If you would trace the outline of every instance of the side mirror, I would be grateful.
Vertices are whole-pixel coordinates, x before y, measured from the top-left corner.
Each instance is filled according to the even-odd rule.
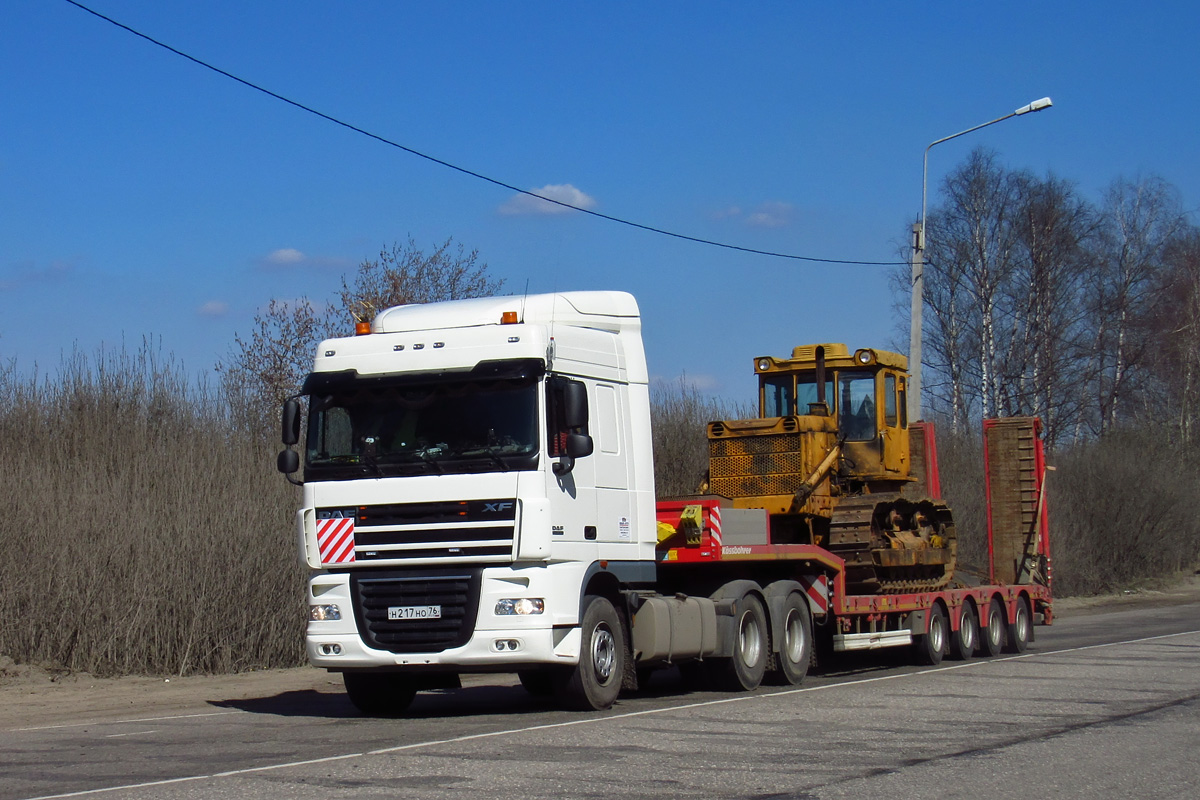
[[[301,420],[300,405],[296,398],[286,400],[283,406],[281,425],[281,433],[282,443],[287,446],[296,445],[300,439],[300,424]]]
[[[564,386],[564,420],[568,428],[586,428],[588,421],[588,411],[586,385],[578,381],[567,381]]]
[[[559,461],[554,463],[552,467],[553,471],[556,475],[566,475],[573,470],[575,459],[592,455],[594,444],[592,437],[585,434],[572,433],[567,435],[562,456]]]
[[[287,449],[280,452],[277,458],[277,467],[280,472],[286,475],[291,475],[298,471],[299,467],[299,455],[295,450]]]
[[[589,456],[593,453],[594,445],[592,437],[585,434],[572,433],[568,435],[565,444],[565,451],[568,456],[572,458],[579,458]]]

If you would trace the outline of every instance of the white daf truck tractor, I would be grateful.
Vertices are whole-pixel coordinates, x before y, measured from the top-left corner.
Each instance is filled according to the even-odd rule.
[[[470,299],[390,308],[350,337],[323,341],[300,393],[284,405],[279,469],[304,488],[297,521],[301,559],[310,567],[306,651],[312,665],[342,674],[349,699],[365,714],[388,716],[403,714],[419,690],[456,687],[461,673],[516,673],[531,694],[553,694],[569,709],[605,709],[657,668],[678,666],[693,679],[727,690],[753,690],[767,677],[785,684],[804,680],[816,641],[835,651],[911,644],[923,662],[997,652],[1002,643],[1023,650],[1035,618],[1050,622],[1048,586],[945,584],[954,527],[931,514],[900,515],[893,501],[884,533],[907,549],[882,553],[898,587],[888,595],[860,576],[875,550],[830,551],[830,536],[846,532],[808,509],[830,506],[838,494],[865,491],[840,465],[852,448],[860,465],[876,438],[882,453],[890,425],[908,426],[889,417],[904,356],[864,351],[840,359],[836,345],[817,373],[803,360],[756,359],[765,420],[710,424],[713,472],[768,471],[770,495],[737,478],[724,493],[655,502],[648,376],[637,301],[626,292],[596,291]],[[874,393],[878,426],[869,439],[842,446],[837,410],[850,391]],[[1015,540],[1026,547],[1017,575],[1048,574],[1048,551],[1024,522]],[[789,395],[818,384],[820,402],[777,408],[782,386]],[[912,580],[935,569],[942,578],[924,589]],[[872,526],[870,508],[853,506],[864,532]],[[847,583],[847,557],[854,560],[858,583]],[[936,476],[936,452],[922,457]],[[826,381],[847,391],[824,394]]]

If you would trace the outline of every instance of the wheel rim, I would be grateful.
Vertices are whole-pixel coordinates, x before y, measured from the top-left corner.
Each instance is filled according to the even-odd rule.
[[[1028,640],[1029,634],[1029,614],[1023,604],[1018,607],[1016,625],[1016,633],[1019,640],[1023,642]]]
[[[602,684],[608,683],[612,679],[616,655],[616,644],[612,631],[605,625],[599,625],[593,632],[591,643],[591,654],[594,669],[597,677]]]
[[[799,663],[803,656],[805,645],[804,629],[801,615],[796,609],[790,609],[785,624],[785,649],[788,659],[793,663]]]
[[[973,622],[973,616],[965,610],[960,619],[960,631],[959,635],[964,651],[969,652],[974,649],[975,643],[975,628]]]
[[[930,623],[929,637],[932,648],[935,652],[941,652],[944,647],[944,618],[939,614],[933,616]]]
[[[746,612],[742,617],[739,632],[739,654],[743,662],[748,665],[754,665],[758,663],[762,647],[761,633],[752,613]]]
[[[998,608],[993,607],[989,615],[988,637],[990,642],[995,648],[1001,644],[1003,635],[1002,626],[1002,618]]]

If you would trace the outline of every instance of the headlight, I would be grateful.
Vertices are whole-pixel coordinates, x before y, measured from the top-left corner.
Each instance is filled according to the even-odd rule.
[[[309,617],[310,621],[324,621],[341,620],[341,615],[339,606],[335,604],[321,604],[317,605],[311,605],[309,611]]]
[[[514,598],[510,599],[503,599],[497,602],[494,613],[501,616],[514,615],[535,615],[544,613],[544,600],[540,598]]]

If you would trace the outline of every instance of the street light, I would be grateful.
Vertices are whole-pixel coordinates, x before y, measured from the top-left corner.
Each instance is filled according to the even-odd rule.
[[[923,163],[922,204],[920,219],[913,227],[911,266],[912,270],[911,321],[909,358],[910,376],[907,399],[908,418],[914,421],[921,418],[921,373],[922,345],[921,338],[923,299],[923,255],[925,248],[925,230],[927,187],[927,172],[929,151],[933,146],[1014,117],[1042,110],[1052,106],[1051,98],[1044,97],[1003,116],[932,142],[925,148]]]

